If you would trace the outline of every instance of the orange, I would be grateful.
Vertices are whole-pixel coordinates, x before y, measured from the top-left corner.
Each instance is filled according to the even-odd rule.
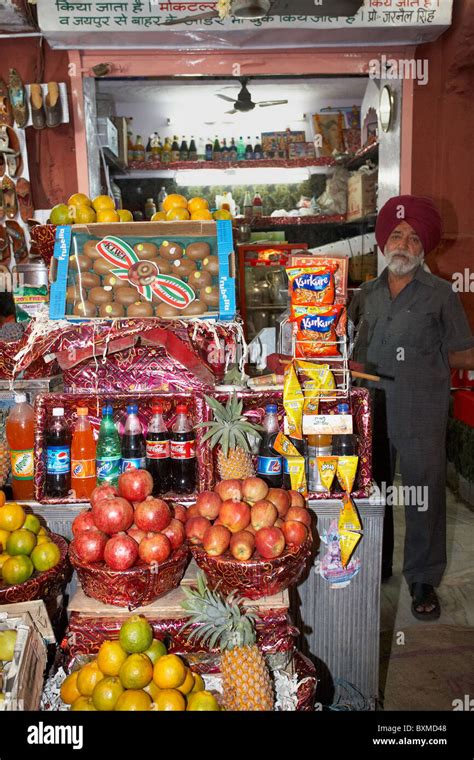
[[[0,529],[11,531],[15,531],[22,527],[26,517],[24,509],[18,504],[14,502],[10,502],[0,508]]]
[[[99,668],[104,675],[111,676],[118,676],[121,667],[127,658],[127,654],[118,641],[107,640],[102,643],[97,656],[97,663]]]
[[[150,659],[143,653],[129,654],[129,656],[120,668],[119,677],[124,688],[129,689],[142,689],[149,684],[153,676],[153,665]]]
[[[112,209],[105,209],[97,211],[97,215],[96,219],[97,223],[109,223],[120,222],[120,218],[116,211]]]
[[[184,683],[187,673],[187,669],[183,661],[176,655],[170,654],[159,658],[154,667],[153,674],[153,679],[156,685],[161,689],[176,689]]]
[[[124,691],[123,687],[118,677],[106,677],[97,683],[92,694],[92,702],[97,711],[110,711],[114,710],[117,701]]]
[[[97,683],[104,678],[104,674],[99,670],[96,659],[82,666],[79,672],[77,680],[77,688],[81,695],[86,696],[91,696]]]
[[[188,201],[188,209],[190,212],[192,214],[197,211],[210,208],[207,200],[201,197],[194,197]]]
[[[205,690],[205,684],[203,679],[201,675],[197,673],[193,673],[194,677],[194,685],[192,689],[191,693],[196,693],[196,692]]]
[[[192,692],[194,686],[195,680],[193,672],[188,667],[185,680],[178,688],[178,691],[185,695],[186,695]]]
[[[86,195],[82,193],[75,193],[68,199],[67,204],[68,206],[72,205],[73,206],[91,206],[91,202],[90,198]]]
[[[152,702],[150,695],[141,689],[137,690],[130,689],[123,692],[118,699],[115,705],[115,711],[141,711],[150,710]]]
[[[151,646],[145,651],[146,656],[147,655],[154,665],[159,658],[167,654],[167,650],[163,642],[157,639],[153,639]]]
[[[35,547],[37,542],[36,535],[31,531],[22,528],[18,530],[13,531],[8,538],[6,547],[7,551],[11,556],[22,555],[30,555]]]
[[[152,699],[153,703],[154,701],[155,703],[157,695],[163,691],[157,686],[156,685],[153,680],[145,687],[144,686],[144,691],[149,694]]]
[[[176,207],[169,210],[166,214],[166,221],[190,220],[190,215],[187,209],[180,207]]]
[[[178,690],[172,689],[162,689],[154,700],[154,709],[158,711],[186,711],[186,702],[185,698]]]
[[[61,686],[60,690],[60,694],[62,701],[66,704],[72,705],[81,695],[77,687],[77,680],[79,671],[74,671],[64,680]]]
[[[0,544],[2,548],[2,552],[6,550],[6,545],[9,535],[10,537],[10,532],[4,529],[0,530]]]
[[[148,621],[143,616],[137,615],[133,615],[129,620],[125,621],[121,627],[119,634],[119,641],[123,649],[129,654],[134,653],[145,652],[151,646],[153,639],[153,631]]]
[[[91,206],[85,205],[80,206],[70,206],[73,210],[73,216],[74,222],[78,224],[85,223],[96,223],[96,212]]]
[[[232,214],[227,210],[225,209],[221,209],[214,212],[213,217],[216,220],[232,220]]]
[[[91,699],[85,696],[79,696],[72,705],[71,708],[72,711],[95,711],[96,709],[93,704]]]
[[[133,214],[128,210],[124,209],[120,209],[118,210],[117,211],[117,215],[118,213],[121,222],[133,222]]]
[[[92,202],[92,206],[96,212],[100,211],[109,210],[115,210],[115,203],[114,199],[109,196],[103,195],[98,195]]]
[[[185,197],[179,194],[170,194],[163,200],[163,211],[167,212],[173,208],[182,208],[187,209],[187,201]]]
[[[51,541],[50,540],[49,536],[43,534],[39,534],[37,538],[37,546],[39,546],[45,543],[49,543]]]
[[[51,224],[60,225],[66,225],[72,223],[70,208],[72,208],[64,204],[58,204],[52,208],[49,219]]]
[[[9,558],[10,560],[10,555],[6,552],[2,552],[0,555],[0,573],[3,566],[3,565]]]
[[[211,692],[204,690],[195,693],[191,693],[187,698],[187,711],[219,711],[220,707],[218,701]]]
[[[196,211],[191,214],[191,220],[200,221],[202,221],[213,220],[213,216],[209,210],[207,209],[201,209]]]
[[[48,535],[48,531],[42,526],[39,530],[37,536],[43,535],[47,536]]]
[[[60,560],[61,555],[59,547],[53,542],[49,541],[41,544],[41,545],[34,548],[31,554],[31,559],[35,568],[39,573],[50,569],[56,566]]]
[[[4,505],[6,501],[5,493],[2,491],[0,491],[0,507]]]
[[[166,219],[166,213],[163,211],[158,211],[160,212],[156,212],[151,218],[152,223],[153,222],[160,221],[165,221]]]
[[[23,529],[26,529],[33,532],[36,535],[38,535],[41,529],[41,524],[39,518],[35,515],[30,513],[27,514],[23,525]]]
[[[30,578],[34,571],[34,567],[30,558],[24,555],[19,555],[14,557],[10,557],[3,563],[2,570],[2,578],[6,584],[11,585],[22,583]]]

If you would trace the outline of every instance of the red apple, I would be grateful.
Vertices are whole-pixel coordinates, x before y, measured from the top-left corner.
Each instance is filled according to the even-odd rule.
[[[205,517],[212,520],[217,518],[222,501],[219,495],[211,491],[205,491],[198,495],[196,503],[197,510],[200,516]]]
[[[74,537],[77,536],[81,532],[97,528],[94,521],[93,515],[91,510],[84,510],[76,516],[72,524],[72,532]]]
[[[253,503],[266,498],[269,490],[269,488],[265,481],[257,477],[248,477],[242,481],[242,490],[243,498],[246,502]]]
[[[146,535],[146,531],[140,530],[134,523],[129,530],[128,529],[127,534],[133,538],[137,543],[138,544],[140,544],[143,539]]]
[[[169,525],[160,532],[169,539],[173,550],[176,549],[184,543],[186,537],[184,524],[180,521],[176,519],[172,519]]]
[[[310,512],[306,509],[299,507],[290,507],[285,517],[285,522],[290,521],[297,521],[301,522],[309,528],[311,527],[311,516]]]
[[[256,532],[255,541],[257,550],[261,556],[266,559],[272,559],[280,556],[283,552],[285,548],[285,539],[284,535],[280,529],[275,527],[265,527]]]
[[[278,517],[275,522],[274,525],[275,527],[282,528],[282,527],[284,524],[284,520]]]
[[[132,467],[120,475],[118,482],[118,486],[119,494],[130,502],[142,502],[152,493],[153,487],[153,479],[151,474],[146,470]]]
[[[172,552],[172,547],[168,537],[160,533],[155,533],[149,532],[146,536],[140,543],[138,551],[140,559],[147,564],[158,563],[163,563],[168,559]]]
[[[204,534],[211,524],[207,518],[201,517],[192,517],[187,522],[185,528],[186,536],[191,543],[196,545],[203,543]]]
[[[79,559],[84,562],[89,563],[99,562],[103,560],[105,547],[108,541],[107,535],[96,528],[85,530],[77,534],[73,540],[72,545]]]
[[[113,498],[118,495],[118,491],[114,486],[104,484],[96,487],[92,492],[90,498],[91,507],[93,507],[100,501],[104,499],[108,499]]]
[[[107,498],[100,501],[93,507],[92,512],[94,521],[98,529],[110,535],[113,535],[125,531],[130,528],[134,521],[134,514],[132,506],[124,498],[118,497]]]
[[[171,520],[171,512],[166,502],[160,499],[149,497],[136,506],[134,515],[135,523],[139,529],[149,532],[159,532],[168,526]]]
[[[123,532],[109,539],[106,544],[104,554],[104,559],[106,563],[112,570],[121,571],[125,570],[133,566],[136,562],[138,558],[138,553],[139,547],[135,540]]]
[[[174,514],[174,518],[184,524],[186,522],[187,516],[187,510],[184,506],[180,505],[176,505],[173,510]]]
[[[213,522],[213,525],[217,526],[221,525],[225,525],[224,524],[219,518]]]
[[[284,535],[287,544],[299,546],[303,545],[307,539],[308,535],[308,528],[301,521],[291,520],[283,523],[281,529]]]
[[[306,507],[306,501],[303,495],[295,490],[289,490],[288,493],[291,502],[290,506],[296,506],[304,508]]]
[[[188,520],[191,518],[197,517],[201,516],[198,510],[197,504],[194,504],[186,510],[187,514],[186,520]]]
[[[224,526],[218,525],[220,526],[211,526],[207,528],[203,538],[203,547],[209,556],[220,556],[226,551],[230,544],[232,533]]]
[[[226,500],[222,504],[219,514],[220,521],[233,533],[235,533],[246,528],[250,521],[250,508],[246,503],[239,501]]]
[[[230,543],[230,550],[233,557],[240,561],[247,561],[252,557],[255,547],[255,536],[247,530],[243,530],[233,534]]]
[[[269,501],[273,503],[277,509],[279,517],[284,518],[287,512],[291,505],[291,498],[288,491],[278,488],[270,488],[266,498]]]
[[[278,513],[277,509],[270,501],[264,500],[259,500],[251,508],[251,521],[252,525],[257,531],[264,527],[269,527],[273,526],[278,517]]]
[[[245,531],[250,533],[255,536],[257,531],[256,530],[250,523],[245,529]]]
[[[229,500],[239,502],[242,498],[242,481],[234,479],[228,479],[220,482],[214,489],[223,501]]]

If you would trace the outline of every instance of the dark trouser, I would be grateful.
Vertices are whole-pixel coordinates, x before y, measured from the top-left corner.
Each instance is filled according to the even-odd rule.
[[[402,501],[405,505],[405,518],[406,526],[403,571],[407,583],[421,582],[435,586],[439,585],[446,566],[446,464],[445,435],[441,433],[437,436],[422,438],[407,437],[390,440],[387,435],[385,401],[385,393],[376,390],[374,397],[374,418],[373,465],[374,479],[383,491],[393,485],[396,453],[400,456],[400,466],[403,489],[403,498],[389,490],[385,492],[388,502],[385,515],[384,526],[382,567],[386,572],[391,568],[394,542],[393,523],[393,506],[400,509]]]

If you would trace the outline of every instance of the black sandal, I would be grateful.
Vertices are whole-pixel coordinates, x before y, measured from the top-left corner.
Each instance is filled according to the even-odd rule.
[[[432,585],[421,583],[412,583],[410,590],[413,599],[411,607],[412,613],[414,617],[420,620],[433,620],[439,618],[441,613],[440,604],[438,598]],[[433,606],[433,609],[429,611],[418,611],[417,607],[422,606]]]

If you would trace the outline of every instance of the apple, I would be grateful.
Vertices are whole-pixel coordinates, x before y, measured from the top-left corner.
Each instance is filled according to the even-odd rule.
[[[242,498],[242,481],[235,479],[223,480],[216,486],[214,490],[220,497],[223,502],[229,500],[239,502]]]
[[[184,506],[180,505],[176,505],[173,510],[174,514],[174,518],[184,524],[186,522],[187,518],[187,510]]]
[[[138,544],[140,544],[143,539],[146,535],[146,531],[140,530],[134,523],[128,531],[127,530],[127,535],[131,536],[137,543]]]
[[[299,507],[290,507],[285,517],[285,521],[292,521],[296,520],[301,522],[309,528],[311,527],[311,513],[307,509]]]
[[[84,510],[76,516],[72,524],[72,532],[74,537],[80,533],[89,530],[97,528],[94,521],[93,515],[91,510]]]
[[[125,531],[130,528],[134,521],[134,514],[132,506],[124,498],[118,497],[104,499],[95,504],[92,510],[93,519],[97,528],[105,533],[112,535]]]
[[[278,517],[275,522],[274,525],[275,527],[282,528],[282,527],[284,524],[284,520],[283,520],[279,517]]]
[[[208,518],[200,517],[193,517],[188,520],[185,527],[186,536],[191,543],[195,545],[203,543],[204,534],[211,524]]]
[[[291,502],[290,506],[296,506],[304,508],[306,507],[306,501],[303,495],[297,491],[293,490],[289,490],[288,493]]]
[[[304,544],[308,537],[308,528],[302,522],[294,520],[290,520],[283,523],[281,529],[284,535],[287,545],[293,545],[300,546]]]
[[[145,469],[138,469],[133,467],[120,474],[118,482],[118,490],[120,495],[131,502],[142,502],[152,493],[153,487],[153,479],[151,474]]]
[[[233,533],[235,533],[246,528],[250,521],[250,508],[245,502],[239,501],[226,500],[222,504],[219,514],[220,521]]]
[[[255,543],[257,550],[261,556],[266,559],[271,559],[279,557],[283,552],[285,548],[285,538],[283,532],[279,528],[273,527],[265,527],[256,532]]]
[[[233,534],[230,541],[230,552],[234,558],[240,561],[248,561],[252,556],[255,549],[255,536],[247,530],[243,530]]]
[[[108,540],[105,547],[104,554],[104,559],[106,563],[112,570],[121,571],[128,569],[134,565],[138,558],[138,553],[139,547],[135,540],[124,533],[119,533]]]
[[[257,531],[256,530],[252,525],[251,522],[245,529],[245,531],[250,533],[255,536]]]
[[[269,490],[269,488],[266,482],[260,478],[256,477],[248,477],[242,481],[242,494],[243,498],[246,502],[253,503],[266,498]]]
[[[279,488],[270,488],[266,497],[267,500],[274,504],[277,509],[279,517],[284,518],[289,509],[291,505],[291,497],[289,496],[289,492]]]
[[[196,503],[197,510],[200,516],[202,516],[212,520],[217,518],[222,501],[220,497],[217,493],[210,491],[205,491],[198,495]]]
[[[113,486],[104,484],[99,486],[95,487],[91,494],[90,499],[91,507],[94,507],[100,501],[104,499],[108,499],[113,498],[118,495],[118,490]]]
[[[180,521],[176,519],[172,519],[169,525],[160,532],[167,537],[171,545],[173,550],[176,549],[184,543],[186,537],[184,524]]]
[[[148,564],[165,562],[170,556],[172,552],[172,546],[167,536],[161,533],[157,533],[149,532],[141,542],[138,549],[139,556],[142,561]]]
[[[226,551],[230,544],[232,533],[224,526],[218,525],[220,526],[211,526],[207,528],[203,538],[203,547],[209,556],[220,556]]]
[[[270,501],[264,500],[259,500],[251,508],[251,524],[257,531],[264,527],[269,527],[273,526],[278,517],[278,513],[277,509]]]
[[[105,547],[108,541],[108,536],[96,528],[91,529],[87,529],[77,534],[72,541],[72,545],[76,553],[81,561],[88,563],[101,562],[104,558],[104,553]]]
[[[169,525],[171,518],[171,512],[166,502],[161,499],[149,497],[137,505],[134,515],[135,523],[139,529],[149,532],[159,532]]]

